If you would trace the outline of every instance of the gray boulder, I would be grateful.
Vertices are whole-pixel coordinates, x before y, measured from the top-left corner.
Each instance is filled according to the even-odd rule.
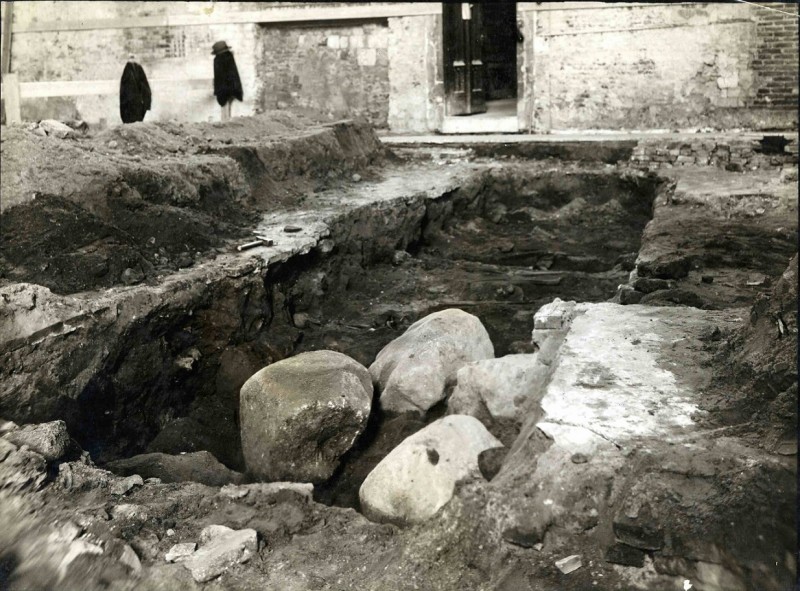
[[[240,411],[242,448],[247,470],[256,477],[267,481],[322,482],[330,478],[344,453],[348,451],[367,423],[372,403],[372,384],[367,369],[347,356],[333,351],[313,351],[277,362],[259,371],[246,382],[240,391]]]
[[[7,439],[19,447],[25,445],[42,456],[49,462],[62,458],[70,448],[70,438],[64,421],[57,420],[46,423],[26,425],[10,432],[5,435]]]
[[[121,476],[139,475],[143,478],[159,478],[164,483],[171,483],[188,481],[197,482],[211,486],[220,486],[231,483],[238,484],[245,482],[245,476],[228,468],[217,460],[213,455],[206,451],[201,451],[177,455],[158,453],[143,454],[124,459],[111,462],[106,466],[109,470]]]
[[[542,413],[538,400],[543,396],[548,368],[538,361],[538,354],[526,354],[508,355],[500,358],[483,360],[467,364],[457,371],[457,382],[452,394],[448,401],[448,414],[470,415],[480,420],[490,431],[507,445],[512,443],[522,423],[535,415],[540,417]]]
[[[369,474],[360,488],[359,497],[363,514],[372,521],[393,523],[401,525],[420,523],[429,519],[452,498],[457,481],[470,477],[480,477],[478,458],[481,452],[488,449],[504,447],[474,416],[452,415],[438,420],[405,440],[384,458]]]
[[[405,333],[384,347],[370,367],[370,374],[380,394],[380,403],[384,411],[395,413],[412,412],[423,415],[433,406],[445,398],[448,385],[454,382],[457,372],[465,363],[494,357],[494,350],[489,335],[477,317],[457,309],[447,309],[424,317],[410,326]]]

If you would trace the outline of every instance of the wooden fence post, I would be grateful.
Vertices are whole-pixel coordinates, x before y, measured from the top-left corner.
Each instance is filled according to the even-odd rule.
[[[6,124],[21,123],[20,93],[18,75],[15,73],[5,73],[3,76],[3,94],[6,117]]]

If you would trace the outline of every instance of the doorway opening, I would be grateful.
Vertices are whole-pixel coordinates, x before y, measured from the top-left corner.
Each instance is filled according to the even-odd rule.
[[[446,112],[442,127],[443,133],[518,132],[517,113],[517,44],[523,40],[516,24],[516,2],[498,2],[494,3],[444,3],[443,8],[443,47],[445,80]]]

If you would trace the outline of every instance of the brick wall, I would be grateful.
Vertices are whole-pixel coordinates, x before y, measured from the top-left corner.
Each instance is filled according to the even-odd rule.
[[[386,127],[389,100],[388,53],[388,27],[385,21],[346,26],[259,26],[256,72],[259,82],[256,110],[280,109],[290,107],[307,107],[328,114],[331,118],[364,117],[376,127]]]
[[[529,80],[532,103],[531,127],[538,131],[569,129],[625,129],[750,128],[757,129],[797,127],[797,71],[798,65],[796,20],[793,29],[786,26],[788,17],[746,4],[687,4],[671,6],[606,6],[595,9],[557,10],[541,10],[526,19],[529,34],[533,39],[533,74]],[[769,4],[776,7],[798,9],[790,4]],[[790,92],[794,92],[795,109],[787,109],[791,102]]]
[[[758,40],[752,65],[756,76],[756,96],[753,104],[766,107],[798,109],[798,22],[797,17],[770,10],[762,9],[756,13],[757,23],[756,28]],[[768,4],[767,6],[798,15],[798,4]]]
[[[783,137],[791,141],[783,154],[761,154],[761,145],[758,138],[736,137],[732,136],[724,137],[707,136],[687,137],[671,140],[656,137],[640,140],[634,149],[630,160],[633,165],[651,168],[669,168],[683,166],[712,166],[738,172],[775,167],[782,168],[796,168],[798,163],[798,134],[788,134]]]
[[[670,5],[601,4],[588,8],[566,3],[517,3],[526,42],[520,47],[521,129],[539,131],[574,129],[797,129],[798,69],[797,21],[791,16],[740,3],[691,3]],[[22,81],[119,79],[129,52],[135,53],[151,79],[212,78],[211,43],[224,38],[233,48],[244,86],[245,104],[235,104],[234,116],[271,108],[310,107],[334,117],[363,116],[378,127],[387,126],[395,132],[421,132],[437,130],[443,116],[442,43],[441,16],[429,15],[350,23],[300,23],[277,26],[251,24],[28,33],[14,34],[11,65]],[[148,16],[259,10],[274,3],[238,2],[15,2],[14,23]],[[119,123],[117,95],[23,99],[23,119],[84,117],[89,122]],[[188,90],[168,85],[154,89],[154,104],[146,119],[217,120],[220,114],[210,86]],[[797,3],[764,3],[771,8],[797,13]],[[293,2],[289,5],[308,6],[313,3]]]

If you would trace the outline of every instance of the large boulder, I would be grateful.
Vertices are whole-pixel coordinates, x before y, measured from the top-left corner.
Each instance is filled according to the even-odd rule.
[[[393,523],[403,525],[424,522],[435,514],[452,498],[456,483],[460,480],[473,476],[480,477],[478,457],[483,450],[502,447],[502,443],[492,436],[480,422],[473,417],[461,415],[451,415],[438,420],[405,440],[384,458],[367,477],[360,488],[359,497],[363,514],[372,521]]]
[[[380,403],[383,410],[392,413],[414,412],[423,415],[433,406],[445,398],[448,386],[454,382],[457,371],[466,363],[494,357],[494,349],[488,333],[477,317],[457,309],[447,309],[424,317],[410,326],[405,333],[384,347],[370,367],[370,374],[380,394]]]
[[[533,417],[541,417],[542,412],[539,400],[543,395],[548,371],[548,367],[538,362],[538,354],[509,355],[495,359],[488,359],[470,363],[458,370],[456,385],[448,402],[448,414],[470,415],[478,419],[497,437],[508,447],[512,444],[523,422]]]
[[[257,478],[270,481],[322,482],[330,478],[343,455],[366,426],[372,403],[372,383],[367,369],[349,357],[333,351],[313,351],[277,362],[259,371],[246,382],[240,391],[240,416],[243,454],[248,471]]]

